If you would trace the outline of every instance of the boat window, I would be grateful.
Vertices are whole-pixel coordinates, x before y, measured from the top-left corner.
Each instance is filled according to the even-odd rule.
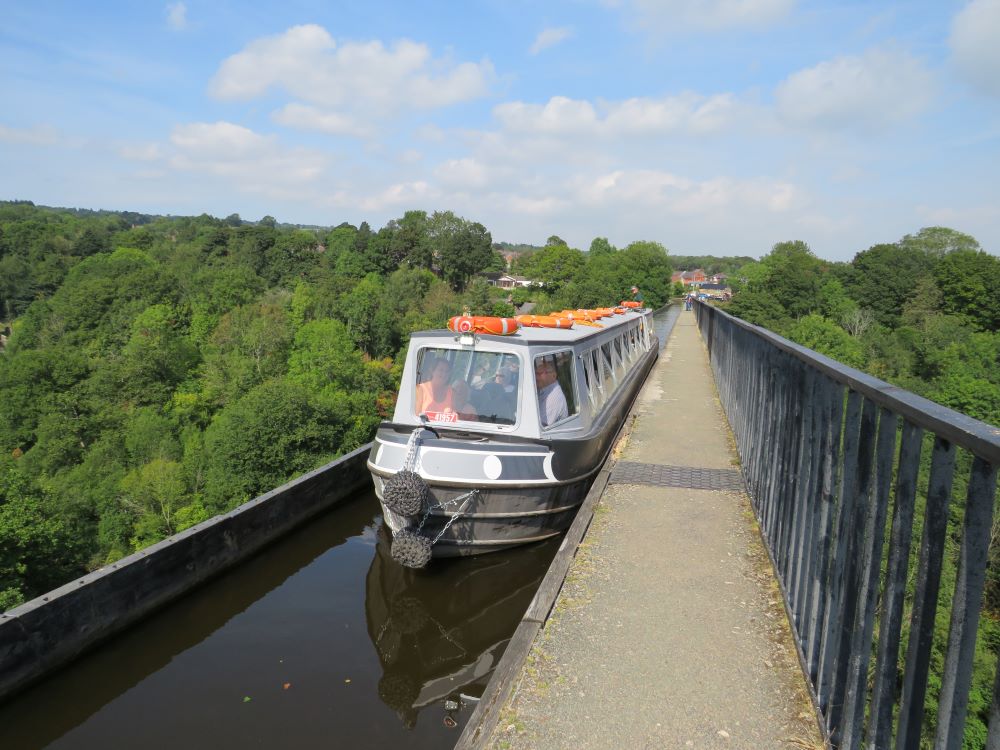
[[[573,356],[570,349],[538,356],[534,360],[534,371],[540,421],[543,427],[551,427],[578,413],[578,402],[573,377]]]
[[[627,358],[624,346],[624,335],[618,335],[614,341],[614,349],[617,356],[617,364],[621,374],[623,377],[627,369]]]
[[[593,352],[591,351],[581,355],[586,383],[587,394],[591,404],[592,411],[596,411],[600,405],[600,394],[598,378],[595,370]]]
[[[475,422],[511,425],[516,422],[520,368],[520,360],[516,354],[427,347],[418,352],[417,373],[413,402],[415,416],[426,415],[428,420],[434,422]]]
[[[601,358],[605,372],[604,379],[606,384],[612,389],[618,386],[618,377],[615,371],[614,360],[610,342],[604,344],[600,347],[600,351],[603,356]]]

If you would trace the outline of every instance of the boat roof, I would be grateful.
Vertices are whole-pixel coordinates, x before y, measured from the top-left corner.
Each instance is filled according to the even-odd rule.
[[[575,343],[597,335],[607,330],[623,326],[635,321],[649,314],[649,310],[642,309],[638,310],[628,310],[623,314],[615,314],[596,321],[603,327],[575,324],[571,329],[560,329],[544,327],[521,327],[515,334],[505,335],[476,334],[477,339],[516,344],[534,344],[543,345]],[[459,335],[449,330],[438,329],[415,332],[410,338],[446,338],[457,339]]]

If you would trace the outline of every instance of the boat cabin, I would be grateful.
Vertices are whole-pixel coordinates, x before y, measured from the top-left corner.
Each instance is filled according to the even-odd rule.
[[[629,311],[597,320],[598,326],[579,322],[569,329],[523,327],[511,335],[473,335],[434,330],[412,334],[393,421],[398,424],[421,424],[484,433],[510,433],[528,437],[559,437],[572,432],[587,431],[651,345],[651,320],[647,311]]]

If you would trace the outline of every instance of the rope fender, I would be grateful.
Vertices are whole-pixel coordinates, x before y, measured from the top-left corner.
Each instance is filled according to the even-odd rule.
[[[420,534],[420,529],[413,529],[405,528],[394,533],[391,549],[391,557],[401,565],[412,568],[423,568],[430,560],[432,555],[431,550],[433,542],[430,538]]]
[[[426,482],[416,473],[408,469],[403,469],[391,477],[384,483],[383,492],[383,502],[387,508],[401,516],[410,517],[418,515],[424,506],[430,503],[430,491]]]

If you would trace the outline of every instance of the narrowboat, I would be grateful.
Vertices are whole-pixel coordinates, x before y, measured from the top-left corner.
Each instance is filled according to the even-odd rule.
[[[447,330],[417,332],[411,338],[393,418],[379,427],[367,462],[387,525],[393,533],[393,556],[404,565],[421,568],[433,557],[463,556],[491,552],[556,536],[570,526],[592,480],[604,462],[660,348],[652,329],[652,311],[632,306],[588,311],[568,311],[544,318],[501,319],[453,318]]]

